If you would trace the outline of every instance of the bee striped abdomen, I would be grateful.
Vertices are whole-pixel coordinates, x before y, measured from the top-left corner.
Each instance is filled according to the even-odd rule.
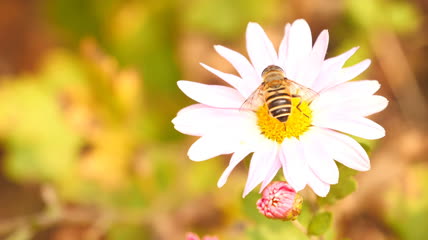
[[[269,110],[271,116],[277,119],[281,122],[286,122],[291,112],[291,97],[284,87],[280,87],[282,88],[271,89],[267,91],[265,97],[267,106]]]

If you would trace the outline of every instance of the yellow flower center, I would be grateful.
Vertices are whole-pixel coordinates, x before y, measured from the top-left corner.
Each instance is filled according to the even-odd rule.
[[[292,106],[291,113],[288,117],[288,119],[284,124],[269,114],[266,104],[260,107],[256,112],[258,118],[257,123],[262,134],[269,139],[273,140],[281,144],[285,138],[298,137],[302,135],[311,126],[312,118],[312,111],[309,106],[309,103],[304,101],[302,103],[300,98],[292,98]],[[298,110],[297,105],[301,102]]]

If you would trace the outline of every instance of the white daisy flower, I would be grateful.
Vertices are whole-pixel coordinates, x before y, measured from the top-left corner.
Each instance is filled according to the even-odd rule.
[[[328,30],[321,31],[313,46],[310,28],[305,20],[300,19],[285,26],[285,34],[277,53],[273,45],[262,28],[256,23],[249,23],[246,32],[247,49],[251,64],[243,55],[222,46],[215,46],[216,51],[233,65],[241,77],[219,71],[204,64],[202,66],[228,83],[231,87],[215,85],[209,85],[187,81],[179,81],[178,86],[186,95],[199,103],[183,108],[172,121],[176,129],[182,133],[201,137],[189,148],[188,155],[191,160],[202,161],[224,154],[232,154],[229,165],[218,181],[218,187],[222,187],[233,169],[248,155],[252,153],[247,182],[243,193],[244,197],[262,182],[261,189],[271,182],[281,168],[285,178],[296,191],[300,191],[308,184],[318,196],[326,196],[330,189],[330,185],[338,183],[339,173],[335,160],[350,168],[361,171],[366,171],[370,169],[369,157],[363,148],[352,138],[348,134],[367,139],[380,139],[386,134],[384,128],[365,117],[383,110],[389,103],[383,96],[372,95],[381,87],[377,80],[349,81],[367,69],[370,64],[368,59],[350,67],[343,68],[344,63],[357,51],[356,47],[337,57],[325,59],[329,39]],[[318,93],[316,99],[309,102],[295,95],[292,101],[291,113],[286,121],[282,122],[269,113],[267,105],[263,104],[254,111],[241,110],[241,107],[246,100],[263,82],[262,73],[268,65],[274,65],[283,69],[287,78]]]

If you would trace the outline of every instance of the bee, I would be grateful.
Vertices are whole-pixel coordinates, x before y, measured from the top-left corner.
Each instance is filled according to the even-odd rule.
[[[270,115],[279,121],[285,123],[291,113],[292,105],[291,98],[301,98],[296,108],[301,111],[299,107],[303,101],[310,103],[318,96],[318,93],[287,78],[283,69],[275,65],[270,65],[265,68],[261,75],[263,80],[262,84],[248,97],[241,107],[241,110],[254,110],[266,103]]]

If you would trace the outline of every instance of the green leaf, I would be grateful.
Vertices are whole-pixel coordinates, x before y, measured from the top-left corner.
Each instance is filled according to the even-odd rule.
[[[313,211],[311,208],[311,203],[308,202],[310,201],[303,201],[302,210],[300,215],[299,215],[297,220],[303,225],[306,227],[307,227],[312,219],[313,215]]]
[[[329,212],[322,212],[320,213],[319,213],[314,216],[309,224],[308,229],[308,234],[311,235],[316,235],[318,236],[324,234],[329,228],[331,224],[332,220],[332,214]]]
[[[356,173],[356,171],[352,169],[348,168],[343,165],[339,163],[338,162],[339,174],[339,180],[338,184],[332,185],[329,194],[324,198],[319,198],[319,202],[321,205],[326,204],[333,204],[338,200],[343,198],[355,191],[357,187],[357,183],[355,179],[353,177]]]
[[[375,149],[379,141],[380,140],[371,140],[358,137],[354,136],[349,136],[351,137],[359,143],[369,155],[373,151],[371,150]]]

